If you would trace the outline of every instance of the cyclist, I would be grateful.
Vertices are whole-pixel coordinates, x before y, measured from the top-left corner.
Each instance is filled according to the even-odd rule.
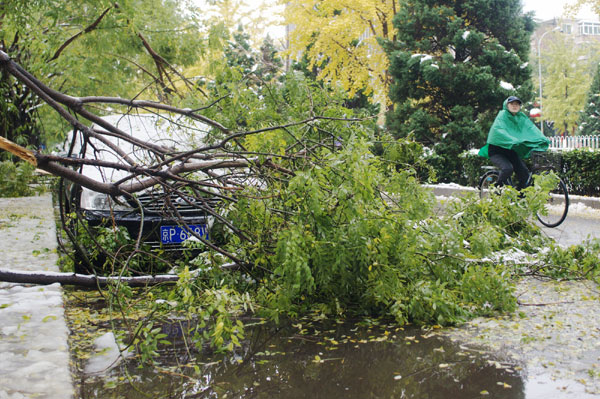
[[[532,151],[547,151],[550,142],[525,114],[521,110],[522,101],[517,96],[510,96],[503,102],[503,108],[496,117],[489,131],[486,145],[479,150],[479,155],[490,159],[500,170],[497,185],[501,186],[505,184],[515,171],[518,181],[517,190],[524,188],[528,182],[529,171],[523,160],[529,157]]]

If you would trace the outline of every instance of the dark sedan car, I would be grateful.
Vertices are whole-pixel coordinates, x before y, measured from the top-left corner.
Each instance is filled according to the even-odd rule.
[[[142,243],[148,247],[166,250],[181,250],[182,243],[196,235],[207,240],[211,238],[211,229],[215,220],[215,210],[219,201],[217,197],[191,191],[187,185],[170,184],[167,188],[159,183],[129,196],[114,197],[73,184],[66,184],[62,191],[65,195],[61,201],[63,214],[76,213],[93,228],[100,226],[124,227],[132,239],[141,238]],[[175,152],[200,146],[206,138],[208,128],[200,123],[187,121],[173,121],[154,114],[112,115],[102,119],[138,140],[170,148]],[[69,144],[70,156],[115,163],[122,163],[125,158],[129,164],[144,166],[158,164],[152,153],[138,144],[134,145],[127,141],[106,133],[100,126],[92,126],[93,130],[103,134],[101,139],[90,138],[83,146],[83,136],[79,133]],[[79,169],[82,175],[101,182],[131,181],[132,185],[150,177],[133,176],[130,172],[117,168],[87,164]],[[200,172],[185,177],[191,179],[213,178]],[[69,235],[73,241],[79,233],[73,228]],[[76,247],[81,252],[86,250],[80,242]]]

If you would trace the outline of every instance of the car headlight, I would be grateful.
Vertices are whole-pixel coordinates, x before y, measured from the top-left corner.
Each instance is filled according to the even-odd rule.
[[[119,204],[112,200],[110,196],[106,194],[93,191],[86,188],[82,188],[80,204],[82,209],[91,210],[95,210],[106,211],[110,210],[125,211],[132,210],[129,206]]]

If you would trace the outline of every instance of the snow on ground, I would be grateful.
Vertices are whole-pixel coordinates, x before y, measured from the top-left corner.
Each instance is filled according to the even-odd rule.
[[[477,188],[465,186],[460,185],[456,183],[441,183],[437,184],[430,184],[422,185],[427,188],[431,188],[452,189],[462,191],[468,191],[477,192],[478,190]]]
[[[586,199],[588,202],[592,200],[588,197],[572,196],[570,198],[570,203],[568,213],[568,215],[587,217],[596,219],[600,219],[600,208],[595,208],[585,204],[584,202],[579,202],[583,199]]]
[[[20,284],[0,283],[0,399],[42,398],[65,399],[73,397],[72,381],[69,366],[69,351],[67,342],[68,330],[64,320],[64,312],[61,287],[57,284],[45,286],[29,286]],[[20,270],[58,271],[57,263],[55,226],[51,195],[44,195],[39,197],[17,198],[0,198],[0,268]]]
[[[42,287],[4,284],[0,290],[0,362],[0,398],[19,398],[24,397],[47,398],[71,398],[72,392],[69,365],[69,353],[67,343],[68,330],[63,318],[62,291],[59,283]]]

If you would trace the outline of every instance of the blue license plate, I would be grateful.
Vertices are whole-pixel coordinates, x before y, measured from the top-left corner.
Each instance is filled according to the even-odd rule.
[[[180,226],[161,226],[161,243],[166,244],[172,244],[181,243],[191,237],[195,237],[185,228]],[[208,239],[208,229],[206,225],[188,225],[187,227],[196,234],[200,236],[205,239]]]

